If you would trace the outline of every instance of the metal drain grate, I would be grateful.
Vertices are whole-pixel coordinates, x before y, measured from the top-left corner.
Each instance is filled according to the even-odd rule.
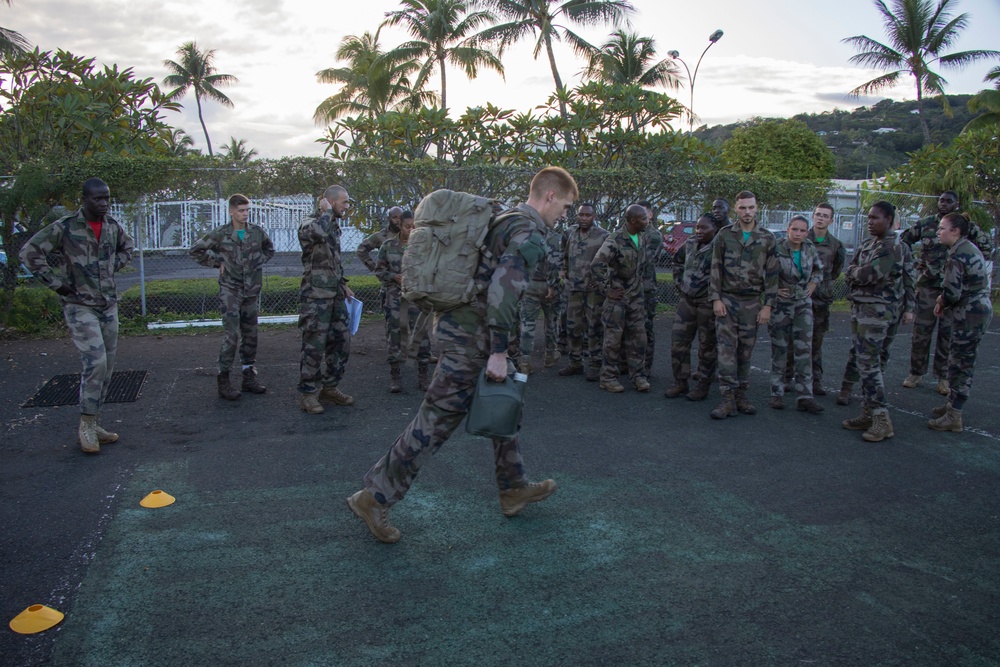
[[[79,394],[80,374],[67,374],[56,376],[50,380],[20,407],[26,408],[33,407],[50,407],[72,405],[77,405],[79,401]],[[109,388],[105,403],[121,403],[134,402],[138,397],[147,375],[149,371],[143,370],[114,372]]]

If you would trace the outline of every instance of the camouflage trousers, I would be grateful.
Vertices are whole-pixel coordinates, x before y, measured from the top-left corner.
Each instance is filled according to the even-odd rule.
[[[590,365],[595,368],[601,365],[603,338],[603,330],[601,321],[603,300],[602,295],[595,290],[573,291],[568,293],[566,313],[569,359],[572,364],[582,364],[585,352]]]
[[[916,292],[910,366],[910,373],[914,375],[925,375],[928,370],[928,361],[932,340],[934,340],[933,373],[936,378],[946,378],[948,370],[949,341],[951,328],[949,319],[937,318],[933,313],[937,298],[942,292],[941,288],[918,286]],[[936,338],[934,336],[936,324],[937,325]]]
[[[569,293],[566,289],[561,289],[559,294],[558,307],[558,348],[563,352],[568,351],[568,307]]]
[[[760,296],[741,297],[723,292],[721,298],[727,310],[726,317],[716,317],[716,335],[718,351],[717,359],[720,389],[724,393],[738,389],[746,389],[749,385],[752,353],[756,342],[758,326],[757,320],[761,305]]]
[[[299,327],[302,339],[300,366],[300,382],[297,390],[303,393],[313,393],[319,390],[321,386],[336,387],[343,376],[350,351],[349,318],[344,298],[326,299],[310,299],[302,298],[300,302]]]
[[[672,328],[671,353],[671,363],[674,380],[679,382],[691,379],[697,382],[708,382],[713,379],[717,369],[717,350],[715,317],[711,300],[694,301],[684,294],[680,294]],[[698,360],[697,369],[693,375],[691,365],[691,348],[696,336],[698,340]]]
[[[793,361],[793,373],[794,391],[798,399],[813,398],[812,351],[813,332],[814,326],[812,305],[809,299],[795,301],[778,299],[773,309],[768,327],[771,344],[771,396],[783,396],[787,362],[790,356]]]
[[[621,300],[606,299],[603,306],[602,323],[604,332],[603,343],[603,360],[600,376],[601,381],[617,380],[623,360],[627,360],[629,376],[633,382],[640,376],[645,377],[646,339],[645,325],[646,313],[642,293],[631,297],[627,295]]]
[[[105,400],[112,378],[116,356],[119,323],[117,303],[105,308],[99,308],[67,303],[64,307],[64,315],[71,338],[81,354],[82,370],[79,393],[80,412],[85,415],[97,415]]]
[[[399,290],[386,290],[383,298],[387,347],[387,360],[390,365],[397,365],[405,362],[409,352],[409,343],[410,333],[416,331],[420,312],[418,308],[401,298]],[[428,333],[425,329],[421,337],[416,354],[418,361],[426,362],[430,358],[431,345]],[[402,343],[404,329],[407,335],[407,350],[403,349]]]
[[[886,333],[882,341],[879,357],[880,366],[884,371],[887,367],[890,358],[891,346],[897,333],[901,322],[902,314],[895,316],[887,328]],[[854,347],[853,342],[848,352],[848,358],[845,370],[843,381],[852,384],[859,382],[861,378],[857,363],[857,355]]]
[[[830,304],[814,301],[812,305],[813,321],[813,329],[811,353],[812,361],[812,378],[814,383],[821,383],[823,376],[822,349],[826,334],[830,327]],[[784,376],[786,383],[790,383],[795,377],[793,350],[789,350]]]
[[[558,299],[547,300],[542,296],[527,293],[523,295],[520,305],[520,351],[522,355],[530,356],[534,349],[535,335],[540,312],[544,321],[545,353],[554,353],[557,347]]]
[[[478,378],[488,359],[490,335],[485,323],[486,313],[485,301],[481,299],[474,304],[461,307],[436,315],[435,330],[440,351],[439,360],[427,391],[415,417],[394,442],[386,453],[365,475],[364,484],[380,504],[391,505],[403,499],[423,465],[457,429],[468,411]],[[527,485],[518,438],[509,439],[493,438],[495,477],[499,491]]]
[[[951,314],[947,314],[952,324],[948,363],[948,378],[950,385],[950,399],[955,409],[962,409],[969,396],[972,383],[974,366],[979,345],[992,319],[992,304],[984,299],[981,303],[963,307]]]
[[[220,288],[220,297],[223,328],[223,339],[218,358],[218,368],[220,373],[228,373],[233,365],[238,347],[242,365],[246,366],[255,365],[258,336],[259,295],[245,296],[242,291]]]
[[[657,309],[658,301],[657,291],[656,288],[644,291],[643,297],[644,301],[645,317],[645,329],[647,342],[644,360],[644,375],[649,377],[651,370],[653,361],[655,344],[655,334],[653,324]]]
[[[885,342],[889,329],[897,319],[897,314],[889,307],[879,304],[863,304],[853,303],[851,326],[853,342],[849,355],[844,378],[845,382],[855,382],[861,379],[863,402],[873,410],[887,406],[883,374],[883,356],[888,359],[888,350]]]

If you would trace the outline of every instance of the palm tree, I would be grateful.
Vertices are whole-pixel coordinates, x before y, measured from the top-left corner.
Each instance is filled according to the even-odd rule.
[[[31,48],[30,43],[18,32],[8,29],[0,27],[0,55],[13,54],[26,51]],[[8,6],[12,6],[14,0],[0,0],[0,4],[4,4]]]
[[[169,154],[174,157],[183,157],[196,152],[193,139],[183,130],[175,128],[163,135]]]
[[[889,44],[884,44],[864,35],[859,35],[841,40],[853,46],[860,52],[851,58],[850,62],[879,69],[888,72],[850,91],[852,95],[858,96],[892,87],[905,75],[910,74],[915,80],[918,110],[925,145],[931,142],[929,127],[923,112],[923,98],[925,94],[942,95],[946,80],[930,67],[937,65],[946,68],[960,68],[978,61],[1000,56],[1000,52],[992,50],[971,50],[948,54],[942,53],[956,41],[969,22],[969,15],[963,13],[953,18],[949,9],[954,0],[939,0],[935,7],[930,0],[892,0],[892,10],[887,6],[885,0],[876,0],[875,5],[881,13]]]
[[[560,3],[556,0],[483,0],[505,21],[480,33],[482,39],[499,40],[502,51],[528,35],[535,37],[533,54],[536,60],[544,47],[548,58],[563,118],[568,118],[564,85],[557,68],[552,43],[564,39],[579,53],[586,54],[595,48],[560,21],[585,27],[610,24],[617,28],[628,23],[628,18],[636,9],[626,0],[564,0]]]
[[[996,127],[1000,128],[1000,65],[990,70],[983,81],[995,82],[995,90],[986,89],[979,92],[968,101],[967,106],[971,113],[985,112],[971,120],[963,129],[962,132],[979,129]]]
[[[398,108],[418,108],[424,103],[433,103],[437,98],[435,94],[416,90],[411,85],[409,76],[420,67],[415,61],[400,61],[387,58],[378,42],[381,28],[374,33],[366,32],[361,36],[349,35],[342,39],[335,56],[338,61],[347,61],[347,67],[328,68],[316,73],[319,83],[343,84],[340,91],[322,102],[314,112],[314,120],[319,125],[325,125],[340,117],[350,114],[373,117]]]
[[[248,163],[258,154],[258,150],[248,147],[246,139],[237,139],[231,136],[229,144],[224,144],[221,148],[222,151],[221,155],[231,161],[237,163]]]
[[[423,60],[413,88],[422,89],[436,66],[439,71],[441,87],[440,94],[442,108],[447,110],[447,92],[446,63],[462,67],[470,80],[476,77],[480,67],[487,67],[503,75],[504,69],[501,61],[495,53],[479,46],[476,32],[480,26],[495,22],[497,18],[487,11],[470,11],[470,3],[465,0],[400,0],[403,9],[386,13],[383,25],[392,26],[403,25],[413,40],[400,45],[389,54],[390,58],[401,61]]]
[[[660,86],[677,90],[680,84],[679,71],[673,59],[665,59],[655,62],[656,54],[655,43],[653,37],[641,37],[636,33],[629,33],[620,29],[613,32],[608,41],[599,48],[595,48],[589,53],[587,65],[583,73],[586,79],[619,84],[636,84],[645,88],[652,88]]]
[[[217,73],[214,63],[215,50],[201,51],[194,42],[186,42],[177,51],[180,63],[169,59],[162,62],[171,73],[163,79],[164,85],[176,88],[168,94],[168,99],[173,100],[183,97],[189,89],[193,91],[196,99],[199,119],[205,135],[209,156],[214,155],[209,135],[203,118],[202,97],[215,101],[229,108],[234,106],[232,100],[217,88],[238,83],[238,79],[234,75]]]

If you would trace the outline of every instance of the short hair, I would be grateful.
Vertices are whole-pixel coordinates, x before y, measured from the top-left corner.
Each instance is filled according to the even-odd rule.
[[[82,195],[86,196],[94,191],[98,189],[107,188],[110,190],[106,182],[99,178],[95,177],[86,180],[82,185]]]
[[[413,211],[406,209],[408,210],[403,210],[401,214],[401,220],[406,219],[412,219],[415,217]]]
[[[717,230],[719,226],[719,221],[715,217],[709,213],[703,213],[699,218],[697,222],[699,222],[702,220],[706,220],[710,222]]]
[[[590,208],[596,212],[596,208],[595,206],[592,202],[586,201],[581,203],[577,206],[577,210],[587,207]]]
[[[881,210],[890,220],[894,220],[896,209],[889,201],[881,200],[874,203],[871,208],[877,208]]]
[[[756,199],[756,195],[752,192],[747,190],[745,190],[738,193],[735,198],[737,201],[743,199]]]
[[[395,213],[401,214],[403,210],[400,206],[393,206],[386,211],[386,215],[387,217],[392,215]]]
[[[809,224],[809,220],[805,216],[800,214],[796,214],[789,219],[787,227],[790,228],[793,222],[800,221],[804,222],[808,228]]]
[[[570,173],[561,167],[550,166],[542,169],[532,179],[529,190],[530,195],[542,196],[549,191],[555,191],[562,195],[576,199],[579,195],[579,190],[576,181]]]
[[[348,194],[346,188],[340,185],[329,185],[324,191],[322,197],[323,198],[330,200],[339,196]]]
[[[942,221],[948,221],[952,228],[959,230],[962,237],[967,237],[970,232],[971,223],[968,217],[964,213],[956,212],[948,214],[942,218]]]
[[[639,204],[638,205],[650,210],[654,209],[650,201],[646,200],[642,200],[635,203]]]
[[[821,209],[819,208],[828,209],[831,213],[831,217],[835,212],[834,206],[828,202],[821,202],[815,206],[815,209]]]
[[[229,208],[231,209],[236,208],[242,205],[249,205],[250,201],[245,195],[237,193],[232,195],[228,200]]]
[[[647,214],[646,208],[640,204],[633,204],[628,207],[625,212],[625,216],[626,220],[630,220],[641,217],[646,216]]]
[[[955,192],[951,190],[947,190],[942,192],[939,196],[940,199],[940,197],[945,195],[949,195],[953,197],[956,201],[956,202],[960,202],[960,198],[958,194]]]

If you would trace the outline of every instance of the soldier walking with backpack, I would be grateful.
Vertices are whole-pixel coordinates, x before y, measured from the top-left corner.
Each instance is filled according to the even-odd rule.
[[[364,487],[346,500],[352,512],[364,522],[373,536],[383,542],[392,543],[400,540],[400,533],[389,521],[388,510],[405,496],[424,462],[445,443],[467,414],[479,375],[485,366],[488,379],[502,382],[512,367],[507,355],[508,337],[516,315],[516,308],[536,266],[545,254],[545,235],[568,210],[579,194],[575,179],[559,167],[548,167],[537,173],[531,182],[528,201],[496,219],[485,238],[485,251],[480,254],[474,276],[476,289],[468,301],[437,314],[435,325],[441,355],[429,387],[414,419],[364,477]],[[550,496],[558,487],[553,479],[534,484],[527,479],[517,436],[511,439],[493,438],[495,474],[502,514],[509,517],[517,514],[529,503],[538,502]],[[407,257],[418,249],[412,236]],[[422,220],[418,206],[416,237]],[[407,291],[409,277],[403,280]]]

